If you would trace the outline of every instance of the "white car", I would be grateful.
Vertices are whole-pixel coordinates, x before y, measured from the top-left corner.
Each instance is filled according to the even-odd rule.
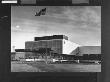
[[[26,61],[34,61],[34,59],[26,59]]]
[[[52,60],[53,62],[60,61],[58,59],[54,59]]]

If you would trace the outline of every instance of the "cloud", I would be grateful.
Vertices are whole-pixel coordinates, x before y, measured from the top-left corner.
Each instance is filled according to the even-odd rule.
[[[64,16],[69,18],[67,19],[69,19],[73,22],[82,24],[86,23],[85,24],[93,25],[91,24],[95,25],[94,24],[100,25],[101,21],[101,15],[98,13],[101,13],[101,7],[95,7],[99,10],[97,13],[97,10],[96,12],[94,8],[87,6],[89,7],[81,7],[83,8],[79,7],[77,7],[73,8],[75,7],[71,8],[66,8],[66,9],[64,13],[66,16]]]
[[[13,42],[17,43],[16,44],[16,46],[18,42],[22,42],[23,45],[24,41],[31,40],[36,36],[39,36],[63,34],[69,37],[69,40],[76,43],[84,45],[92,45],[101,44],[101,7],[95,6],[54,6],[56,7],[50,6],[52,7],[46,6],[47,10],[47,11],[46,15],[40,16],[41,17],[36,17],[34,16],[35,12],[43,8],[45,8],[45,6],[33,7],[35,6],[30,7],[26,6],[28,7],[14,7],[12,8],[11,25],[12,36]],[[18,28],[16,28],[17,25],[21,26]],[[16,36],[19,36],[18,39],[16,39]],[[30,38],[24,38],[28,36]],[[20,37],[21,36],[23,37]]]
[[[100,15],[101,11],[101,7],[97,7],[97,6],[92,7],[86,6],[88,7],[83,6],[85,7],[77,6],[79,7],[63,7],[59,8],[61,7],[57,8],[57,9],[61,10],[59,14],[59,12],[57,13],[53,13],[55,12],[55,8],[52,12],[52,13],[50,12],[52,11],[48,12],[52,14],[49,14],[46,16],[41,18],[40,20],[42,21],[46,21],[46,23],[58,24],[67,25],[71,25],[75,28],[76,26],[76,28],[87,29],[100,29],[101,27],[101,13]]]

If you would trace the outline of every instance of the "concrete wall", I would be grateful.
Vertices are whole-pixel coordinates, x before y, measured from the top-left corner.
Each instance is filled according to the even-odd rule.
[[[77,44],[67,40],[63,40],[63,54],[65,54],[76,55],[72,53],[78,46],[81,46]]]

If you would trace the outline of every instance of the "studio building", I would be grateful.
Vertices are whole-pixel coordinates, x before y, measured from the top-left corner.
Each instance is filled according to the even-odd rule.
[[[52,36],[48,36],[38,37],[34,37],[34,41],[26,41],[25,44],[25,49],[16,49],[15,52],[16,50],[16,54],[15,58],[19,60],[19,58],[22,59],[46,59],[44,58],[50,59],[48,58],[52,59],[50,58],[54,59],[53,58],[57,59],[60,58],[60,59],[73,60],[81,59],[82,60],[86,59],[87,61],[87,59],[96,60],[101,60],[101,46],[82,46],[73,42],[69,41],[67,36],[63,35],[54,35]]]
[[[25,49],[28,50],[32,50],[39,51],[40,52],[41,50],[40,56],[41,55],[44,54],[44,55],[49,53],[53,54],[51,53],[62,54],[68,54],[73,55],[72,51],[73,53],[73,49],[74,50],[79,46],[81,45],[72,42],[68,40],[68,37],[64,35],[54,35],[52,36],[48,36],[40,37],[36,37],[35,36],[34,41],[26,41],[25,44]],[[31,52],[26,52],[26,57],[28,57],[34,55],[35,55],[35,53]],[[38,55],[40,53],[37,53],[37,54]]]

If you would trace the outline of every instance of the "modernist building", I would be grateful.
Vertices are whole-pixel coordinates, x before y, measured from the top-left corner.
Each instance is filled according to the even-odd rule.
[[[49,36],[39,37],[35,37],[34,41],[26,41],[25,44],[25,49],[36,50],[36,51],[40,49],[51,49],[49,50],[53,53],[62,54],[72,54],[73,55],[72,51],[73,52],[78,46],[81,46],[68,40],[68,37],[63,35],[52,35],[54,36]],[[26,52],[26,55],[30,56],[29,55],[30,53],[32,56],[32,52]]]
[[[97,55],[101,54],[101,46],[82,46],[78,47],[73,51],[75,55],[76,54],[78,56],[89,55],[93,55],[91,54]]]
[[[75,59],[79,59],[77,58],[86,59],[84,58],[89,59],[93,59],[91,60],[96,59],[101,60],[101,46],[81,46],[78,44],[72,42],[68,40],[68,37],[63,35],[54,35],[52,36],[36,37],[35,36],[34,41],[26,41],[25,44],[25,49],[18,49],[14,50],[16,51],[16,55],[17,56],[12,56],[12,60],[13,58],[14,57],[15,59],[19,59],[17,60],[24,58],[46,58],[44,57],[51,58],[55,58],[70,59],[68,60]]]

